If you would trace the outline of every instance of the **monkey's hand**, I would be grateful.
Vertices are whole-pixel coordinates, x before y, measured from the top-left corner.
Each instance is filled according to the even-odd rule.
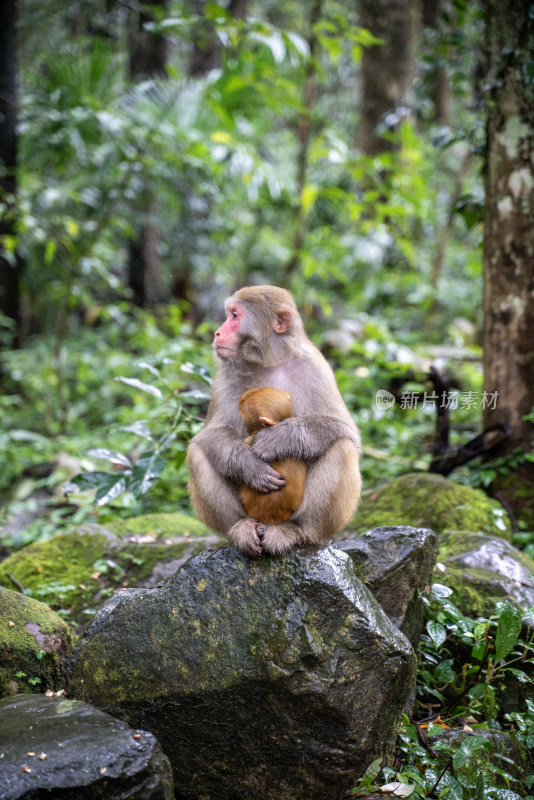
[[[243,483],[256,491],[263,493],[267,493],[279,490],[285,486],[286,482],[282,475],[272,468],[269,464],[258,459],[253,468],[244,478]]]
[[[279,490],[286,485],[283,476],[276,471],[264,460],[255,455],[252,449],[239,438],[235,439],[235,433],[232,428],[206,426],[195,438],[196,443],[201,447],[208,459],[219,474],[238,484],[243,484],[259,492],[266,493]]]
[[[271,427],[263,428],[256,433],[251,446],[253,454],[266,462],[270,462],[293,456],[302,458],[302,444],[300,440],[304,438],[303,433],[300,429],[302,425],[295,424],[295,417],[290,420],[284,420]]]

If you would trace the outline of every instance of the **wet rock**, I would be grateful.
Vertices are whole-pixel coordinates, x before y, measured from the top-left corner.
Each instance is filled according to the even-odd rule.
[[[534,607],[534,562],[530,557],[518,550],[505,540],[464,531],[452,531],[440,535],[439,561],[445,566],[445,572],[440,574],[440,580],[454,590],[454,601],[464,614],[471,616],[491,616],[495,611],[496,602],[507,600],[524,610]]]
[[[73,664],[70,693],[157,735],[173,766],[176,798],[213,798],[231,800],[240,798],[334,800],[360,776],[373,760],[392,749],[400,716],[415,681],[415,661],[412,648],[357,577],[350,556],[334,548],[302,549],[283,558],[250,560],[231,547],[194,557],[172,577],[151,589],[118,591],[99,612],[82,639]]]
[[[64,686],[66,674],[65,659],[70,654],[76,638],[68,625],[56,614],[43,604],[20,593],[0,587],[0,697],[15,693],[41,692],[47,689],[58,690]]]
[[[74,700],[33,695],[8,698],[0,702],[0,751],[3,755],[0,772],[0,799],[5,800],[41,800],[60,797],[66,800],[122,800],[173,800],[172,774],[169,763],[154,736],[144,731],[134,731],[126,724],[84,703]]]
[[[432,575],[437,553],[437,538],[434,532],[428,529],[400,526],[375,528],[360,535],[355,539],[336,543],[335,547],[344,551],[350,556],[356,568],[357,574],[369,589],[395,625],[405,634],[415,648],[423,627],[423,595]]]
[[[360,506],[348,528],[361,531],[380,526],[401,525],[430,528],[439,535],[442,531],[454,529],[468,530],[507,539],[511,539],[511,525],[504,508],[496,501],[489,498],[481,491],[464,486],[439,475],[424,473],[414,473],[399,477],[380,487],[364,492]]]
[[[439,573],[438,581],[445,584],[453,590],[452,600],[465,615],[472,617],[490,617],[495,614],[497,604],[507,601],[527,612],[534,607],[534,561],[526,554],[518,550],[509,543],[501,539],[464,531],[454,531],[440,534],[439,561],[444,571]],[[532,683],[526,681],[512,670],[506,671],[499,685],[498,699],[501,721],[506,713],[525,709],[525,700],[532,698]],[[514,663],[515,668],[526,673],[530,680],[534,680],[534,671],[529,658]],[[527,640],[531,637],[534,626],[534,614],[523,623],[522,638]]]

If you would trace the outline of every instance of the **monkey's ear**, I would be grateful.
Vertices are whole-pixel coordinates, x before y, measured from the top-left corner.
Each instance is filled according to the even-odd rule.
[[[259,420],[262,425],[266,427],[275,425],[275,421],[270,418],[263,415],[259,415]]]
[[[280,311],[277,311],[274,317],[272,324],[273,329],[276,333],[280,334],[286,332],[289,328],[291,323],[292,313],[290,310],[284,310]]]

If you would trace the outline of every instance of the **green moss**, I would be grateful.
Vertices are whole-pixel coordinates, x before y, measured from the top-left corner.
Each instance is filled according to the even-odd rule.
[[[364,492],[360,508],[349,526],[359,531],[386,525],[406,525],[431,528],[437,533],[452,528],[479,532],[511,540],[511,526],[506,513],[498,502],[489,498],[483,492],[455,483],[437,474],[415,473],[400,477],[381,487]]]
[[[181,513],[155,513],[113,522],[108,526],[109,530],[117,534],[121,540],[120,550],[117,554],[117,561],[128,576],[128,583],[123,585],[153,584],[151,577],[158,567],[171,562],[176,565],[172,571],[191,556],[200,553],[209,546],[228,545],[227,541],[219,537],[197,519]]]
[[[8,587],[12,584],[9,573],[22,585],[27,593],[56,609],[68,610],[74,617],[91,602],[96,591],[100,590],[100,583],[91,575],[95,573],[95,562],[106,554],[112,548],[113,540],[105,529],[95,526],[82,526],[79,530],[55,536],[48,540],[30,545],[8,557],[0,566],[0,585]]]
[[[13,587],[11,575],[21,584],[29,595],[46,603],[81,627],[89,621],[96,610],[115,589],[128,586],[151,585],[174,571],[191,556],[217,544],[221,540],[194,518],[181,514],[152,514],[113,523],[108,528],[89,524],[31,545],[13,554],[0,564],[0,586]]]
[[[503,592],[499,592],[495,573],[485,569],[477,567],[465,568],[448,565],[445,574],[444,582],[453,589],[453,601],[463,613],[471,617],[483,616],[487,618],[495,613],[496,603],[505,599]]]
[[[507,474],[499,474],[492,483],[491,488],[492,493],[498,493],[513,510],[515,518],[528,530],[534,530],[534,493],[532,489],[534,478],[534,465],[530,462],[525,462],[516,469],[511,471]]]
[[[17,688],[19,692],[41,692],[47,689],[57,690],[64,685],[64,660],[72,649],[75,637],[69,626],[56,614],[43,604],[26,596],[8,589],[0,587],[0,695],[5,696]]]
[[[195,518],[181,513],[154,513],[126,519],[113,521],[106,526],[109,530],[119,535],[153,535],[164,538],[175,536],[195,537],[208,535],[212,532],[205,525]]]
[[[504,548],[501,557],[509,561],[513,559],[518,569],[522,568],[524,577],[518,580],[516,571],[513,577],[508,577],[485,567],[461,564],[456,559],[465,555],[471,551],[476,552],[481,546],[488,547],[492,543],[491,539],[469,531],[450,531],[442,533],[439,543],[439,552],[438,561],[445,565],[445,573],[435,573],[434,579],[445,584],[454,590],[454,603],[468,616],[489,616],[495,613],[496,603],[506,599],[522,608],[529,605],[521,591],[521,583],[525,580],[525,590],[528,585],[529,576],[534,574],[534,563],[528,555],[500,542],[498,548]],[[496,565],[499,562],[499,549],[496,554]]]

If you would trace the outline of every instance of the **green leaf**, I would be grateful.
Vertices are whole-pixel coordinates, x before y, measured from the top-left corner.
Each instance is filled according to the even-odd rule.
[[[487,644],[485,640],[481,639],[476,642],[473,646],[471,652],[471,657],[477,660],[481,661],[485,653],[487,648]]]
[[[185,392],[180,392],[180,399],[182,400],[186,399],[186,400],[203,402],[210,399],[211,395],[209,393],[198,390],[192,390]]]
[[[117,381],[122,382],[131,386],[154,396],[161,399],[163,395],[160,389],[154,386],[145,383],[138,379],[134,378],[127,378],[122,376],[116,378]]]
[[[186,455],[186,451],[184,450],[181,451],[177,450],[174,456],[173,462],[176,468],[178,468],[182,466],[182,465],[185,461]]]
[[[434,672],[434,680],[441,685],[447,683],[453,682],[456,677],[456,673],[453,668],[454,659],[446,659],[437,666]]]
[[[445,641],[447,637],[446,630],[444,626],[437,622],[431,620],[427,622],[426,627],[428,633],[430,637],[436,646],[436,647],[440,647]]]
[[[127,426],[121,426],[120,430],[126,432],[134,433],[135,434],[150,441],[153,441],[153,436],[145,421],[139,420]]]
[[[46,241],[44,261],[46,265],[50,265],[53,261],[56,253],[57,247],[57,241],[50,239]]]
[[[49,443],[49,439],[42,435],[32,431],[21,429],[16,429],[9,432],[9,437],[14,441],[23,441],[34,442],[37,444],[42,444],[44,445]]]
[[[102,481],[97,490],[95,497],[95,502],[97,506],[102,506],[115,499],[128,489],[128,476],[123,473],[117,474],[107,474],[107,479]]]
[[[371,782],[377,777],[380,771],[382,763],[382,758],[378,758],[372,762],[366,770],[361,780],[367,780]]]
[[[88,455],[102,459],[131,468],[132,464],[129,458],[122,453],[104,448],[95,448],[88,451]]]
[[[450,588],[446,586],[439,583],[433,583],[431,587],[431,591],[433,596],[438,599],[442,599],[451,596],[453,592]]]
[[[520,683],[533,683],[532,678],[523,671],[515,668],[509,668],[505,671],[515,676]]]
[[[160,375],[160,371],[156,368],[146,362],[142,361],[141,361],[137,363],[138,367],[146,369],[151,372],[154,376],[159,377]]]
[[[129,488],[136,499],[146,493],[151,487],[156,479],[160,477],[164,470],[166,465],[166,460],[152,450],[141,454],[133,469]]]
[[[403,783],[396,781],[379,787],[386,796],[393,797],[397,797],[406,798],[410,797],[417,787],[416,784]]]
[[[186,362],[180,368],[182,372],[195,375],[203,380],[210,385],[211,385],[213,381],[212,377],[208,368],[202,365],[194,364],[190,362]]]
[[[495,660],[498,662],[511,652],[517,643],[522,627],[522,611],[507,601],[500,607],[495,646]]]
[[[481,736],[473,735],[469,735],[461,744],[461,745],[455,752],[453,756],[453,763],[455,770],[459,770],[463,766],[471,761],[475,755],[485,750],[487,751],[491,751],[491,745],[488,740]]]
[[[85,491],[99,487],[105,481],[110,477],[110,473],[102,471],[94,471],[92,472],[84,472],[74,477],[63,487],[64,491],[72,491],[71,486],[80,490],[81,491]]]

